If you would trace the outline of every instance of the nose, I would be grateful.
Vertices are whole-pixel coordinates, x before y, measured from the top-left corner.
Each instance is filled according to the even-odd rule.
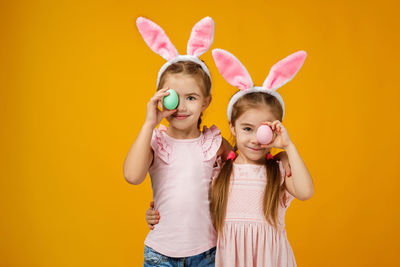
[[[253,131],[253,132],[250,137],[250,142],[255,145],[260,145],[257,139],[256,131]]]
[[[179,101],[177,109],[179,112],[186,111],[186,107],[184,99],[181,95],[179,98]]]

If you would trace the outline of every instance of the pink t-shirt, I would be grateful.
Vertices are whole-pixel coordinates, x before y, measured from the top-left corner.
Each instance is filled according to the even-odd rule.
[[[209,192],[213,174],[216,170],[215,164],[218,150],[221,144],[222,138],[219,130],[214,124],[211,128],[204,127],[199,138],[189,139],[175,139],[167,135],[165,131],[154,130],[151,145],[154,152],[154,158],[153,163],[149,170],[152,184],[155,207],[160,213],[160,221],[146,237],[145,244],[160,253],[170,257],[186,257],[196,255],[206,251],[216,246],[217,234],[213,227],[209,209]]]

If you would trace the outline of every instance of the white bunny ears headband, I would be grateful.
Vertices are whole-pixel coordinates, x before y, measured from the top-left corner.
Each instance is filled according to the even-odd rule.
[[[212,52],[213,57],[217,67],[221,74],[228,83],[229,83],[241,90],[234,95],[233,95],[228,105],[227,113],[229,122],[231,121],[232,107],[240,98],[246,94],[254,92],[261,92],[268,93],[276,97],[282,106],[284,116],[285,108],[284,103],[282,98],[276,90],[291,80],[297,73],[302,66],[307,55],[305,51],[299,51],[290,55],[277,63],[272,67],[262,87],[254,86],[251,77],[246,69],[236,57],[227,51],[220,49],[214,49]]]
[[[207,67],[198,57],[207,51],[208,51],[213,41],[214,35],[214,22],[210,17],[206,17],[196,23],[192,30],[187,46],[187,55],[180,55],[175,47],[169,39],[162,28],[150,20],[139,16],[136,21],[139,31],[147,45],[156,53],[168,61],[161,67],[161,68],[158,74],[157,83],[157,87],[159,86],[160,78],[162,74],[168,66],[179,61],[191,61],[199,64],[206,73],[211,79],[210,73]]]

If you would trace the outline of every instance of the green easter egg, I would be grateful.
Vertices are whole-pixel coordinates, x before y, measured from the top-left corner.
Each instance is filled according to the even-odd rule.
[[[163,98],[163,105],[166,109],[171,110],[175,109],[178,106],[179,100],[178,94],[173,89],[169,89],[168,91],[169,93],[170,94],[164,97]]]

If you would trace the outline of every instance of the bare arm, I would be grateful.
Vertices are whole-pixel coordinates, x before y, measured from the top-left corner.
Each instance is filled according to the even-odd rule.
[[[136,139],[128,153],[124,163],[124,174],[126,179],[129,183],[137,185],[143,182],[153,159],[153,151],[150,145],[152,134],[154,127],[148,123],[144,123]]]
[[[314,191],[314,187],[312,179],[310,174],[306,166],[293,143],[285,148],[286,152],[287,152],[291,168],[292,176],[289,178],[287,175],[285,178],[285,182],[288,192],[298,199],[301,200],[306,200],[312,197]]]
[[[290,194],[300,200],[306,200],[312,197],[314,191],[314,187],[312,179],[310,174],[306,166],[293,143],[290,138],[287,131],[280,121],[274,121],[265,123],[270,126],[274,132],[275,136],[273,142],[267,145],[263,146],[268,148],[273,147],[281,148],[286,150],[287,155],[291,170],[291,177],[287,176],[286,175],[285,180],[286,188]]]
[[[153,129],[160,123],[163,118],[169,116],[177,110],[165,110],[161,111],[157,108],[163,97],[169,94],[168,88],[163,88],[156,92],[154,96],[150,100],[147,105],[147,110],[146,119],[136,139],[128,153],[124,163],[124,176],[129,183],[137,185],[143,182],[150,166],[153,160],[153,151],[150,145]]]

